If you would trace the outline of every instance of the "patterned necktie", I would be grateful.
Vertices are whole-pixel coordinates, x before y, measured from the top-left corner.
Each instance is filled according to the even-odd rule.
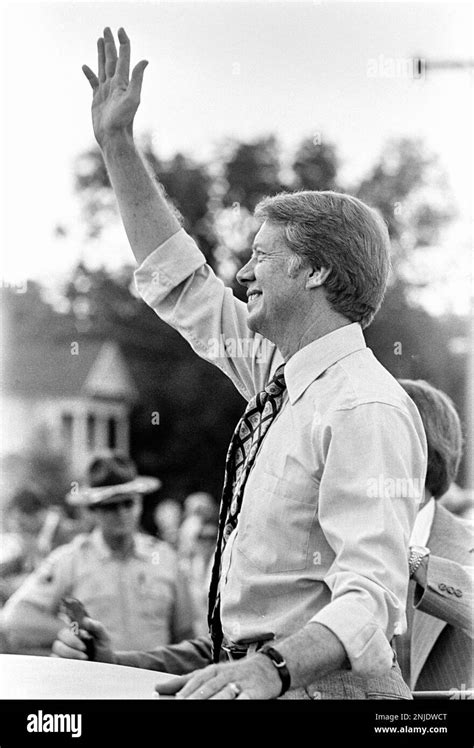
[[[258,393],[249,401],[244,413],[237,425],[231,440],[226,459],[225,476],[220,509],[217,542],[213,565],[209,594],[208,622],[213,646],[213,661],[218,662],[223,636],[220,615],[220,599],[219,586],[222,554],[230,535],[237,526],[245,485],[260,446],[268,430],[280,409],[282,404],[286,388],[283,364],[276,371],[273,378],[262,391]]]

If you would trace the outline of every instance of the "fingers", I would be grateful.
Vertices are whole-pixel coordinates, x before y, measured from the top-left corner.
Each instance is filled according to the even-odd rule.
[[[88,659],[87,654],[74,648],[69,647],[62,642],[58,640],[56,640],[53,645],[52,649],[53,655],[58,657],[72,659],[77,659],[87,661]]]
[[[98,76],[85,64],[82,69],[94,91],[99,85],[115,75],[123,84],[128,85],[130,73],[130,58],[131,50],[130,41],[124,29],[120,28],[118,32],[118,37],[120,45],[118,58],[114,38],[110,27],[105,27],[103,37],[99,38],[97,43],[98,55]],[[142,60],[133,69],[130,82],[130,94],[139,101],[143,81],[144,71],[148,64],[147,60]]]
[[[82,624],[83,629],[93,636],[94,639],[100,644],[109,644],[110,637],[106,629],[102,623],[89,617],[85,617]]]
[[[133,68],[130,84],[130,92],[135,99],[139,100],[143,81],[144,71],[148,64],[148,61],[142,60]]]
[[[192,676],[188,675],[189,676],[177,676],[169,680],[165,683],[157,685],[155,688],[155,690],[164,695],[172,695],[180,691],[190,678]]]
[[[210,666],[203,669],[192,673],[187,682],[177,695],[177,698],[188,699],[206,699],[215,694],[225,686],[228,679],[218,671],[215,666]]]
[[[120,28],[118,32],[118,37],[120,44],[118,61],[116,69],[116,75],[128,86],[130,69],[130,41],[124,29]]]
[[[105,59],[105,72],[106,78],[110,78],[114,76],[117,62],[117,51],[113,35],[110,28],[106,27],[104,31]]]
[[[229,681],[229,671],[227,667],[220,668],[215,666],[208,667],[185,676],[177,676],[160,685],[156,686],[156,690],[162,695],[171,695],[175,694],[177,699],[204,700],[204,699],[221,700],[250,699],[251,697],[246,693],[233,681]]]
[[[105,47],[104,40],[101,36],[97,41],[98,57],[98,78],[100,83],[103,83],[105,80]]]
[[[95,91],[99,85],[99,79],[87,65],[82,65],[82,69],[92,88],[94,92]]]
[[[249,696],[243,692],[236,694],[235,688],[233,684],[226,684],[222,689],[210,697],[210,700],[234,700],[242,698],[245,699],[249,699]]]
[[[235,698],[235,695],[231,697],[230,693],[232,689],[228,689],[228,693],[222,693],[227,686],[225,680],[214,677],[198,687],[191,692],[186,692],[185,689],[177,694],[177,698],[181,698],[191,700],[205,700],[214,698],[225,699]]]
[[[55,656],[67,658],[87,660],[88,658],[85,652],[85,645],[70,629],[66,628],[59,631],[56,640],[53,644],[52,651]]]
[[[74,648],[84,652],[86,648],[80,637],[70,628],[63,628],[58,632],[57,637],[57,641],[61,642],[66,646],[70,648]]]

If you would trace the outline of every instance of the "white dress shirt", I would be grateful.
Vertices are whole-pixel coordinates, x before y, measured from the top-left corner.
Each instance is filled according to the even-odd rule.
[[[349,324],[295,352],[285,366],[287,393],[281,409],[264,439],[246,484],[238,524],[223,553],[221,581],[221,613],[224,636],[237,644],[271,637],[277,642],[313,621],[325,625],[341,640],[354,672],[365,676],[382,674],[391,667],[393,655],[390,643],[396,629],[404,628],[408,575],[408,544],[422,492],[426,463],[426,441],[419,413],[410,398],[367,348],[359,324]],[[211,270],[193,240],[182,229],[149,256],[135,273],[139,293],[161,318],[180,332],[199,355],[222,369],[247,400],[264,387],[284,358],[272,343],[247,329],[247,306],[236,299]]]
[[[418,513],[415,522],[410,540],[410,546],[415,546],[427,547],[435,512],[435,500],[432,496]]]

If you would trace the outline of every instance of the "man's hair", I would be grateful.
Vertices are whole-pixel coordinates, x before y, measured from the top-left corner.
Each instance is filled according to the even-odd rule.
[[[414,402],[420,414],[426,434],[428,449],[428,463],[425,484],[426,488],[433,497],[438,498],[445,494],[451,484],[455,480],[461,458],[463,440],[460,420],[453,402],[445,393],[422,380],[406,380],[402,379],[398,381]]]
[[[256,217],[282,226],[288,247],[296,256],[291,270],[297,269],[307,262],[314,268],[327,267],[330,272],[324,284],[327,300],[335,310],[353,322],[359,322],[363,328],[369,325],[379,308],[383,299],[390,269],[390,242],[386,225],[378,213],[355,197],[331,191],[302,191],[293,193],[283,193],[263,199],[255,208]]]

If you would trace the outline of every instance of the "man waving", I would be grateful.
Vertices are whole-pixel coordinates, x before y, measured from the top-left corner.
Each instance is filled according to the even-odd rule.
[[[142,296],[161,318],[180,332],[200,356],[212,362],[230,378],[249,403],[229,445],[209,603],[210,639],[148,653],[113,654],[103,645],[104,656],[119,663],[164,669],[186,649],[186,666],[175,667],[180,674],[165,687],[183,698],[411,698],[393,654],[391,639],[404,630],[408,571],[408,545],[426,470],[426,447],[422,422],[412,401],[366,346],[362,330],[371,322],[382,301],[389,271],[389,241],[385,224],[373,210],[352,196],[329,192],[298,192],[264,199],[255,210],[261,224],[249,261],[236,276],[247,289],[248,304],[238,301],[210,269],[192,238],[185,233],[142,161],[133,140],[133,120],[139,104],[145,61],[137,63],[129,79],[130,45],[124,30],[119,30],[119,54],[109,28],[99,40],[98,77],[87,66],[83,69],[93,89],[93,122],[131,246],[139,265],[135,280]],[[70,655],[81,648],[65,633],[56,644],[56,654]],[[91,627],[104,645],[105,632],[94,621]]]

